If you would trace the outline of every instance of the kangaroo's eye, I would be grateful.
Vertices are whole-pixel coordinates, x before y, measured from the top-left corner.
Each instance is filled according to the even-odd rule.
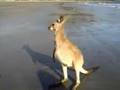
[[[51,25],[54,26],[54,24]]]

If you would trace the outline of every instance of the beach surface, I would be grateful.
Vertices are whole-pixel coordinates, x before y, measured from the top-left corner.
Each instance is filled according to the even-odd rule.
[[[80,48],[84,55],[85,63],[84,67],[87,69],[93,67],[98,66],[100,67],[97,71],[93,73],[87,78],[83,75],[81,75],[81,83],[80,90],[119,90],[120,88],[120,29],[120,9],[117,4],[117,6],[109,6],[111,5],[104,6],[100,4],[99,5],[93,4],[67,3],[9,3],[0,3],[0,90],[49,90],[48,86],[58,81],[62,75],[61,68],[58,62],[54,63],[51,57],[54,46],[54,35],[48,30],[48,26],[60,15],[69,15],[71,16],[65,25],[65,33],[71,41],[77,45]],[[68,70],[70,79],[68,86],[66,90],[69,90],[72,83],[75,78],[74,71]],[[62,87],[51,88],[53,90],[64,90]]]

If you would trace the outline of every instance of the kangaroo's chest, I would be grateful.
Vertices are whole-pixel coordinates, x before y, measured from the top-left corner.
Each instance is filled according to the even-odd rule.
[[[70,67],[72,66],[72,62],[73,58],[70,52],[69,51],[69,50],[62,48],[57,48],[55,54],[55,56],[59,62],[66,65]]]

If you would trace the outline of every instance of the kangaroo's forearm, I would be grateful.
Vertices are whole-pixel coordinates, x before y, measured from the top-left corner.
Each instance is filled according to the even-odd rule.
[[[55,55],[56,49],[55,47],[53,50],[52,58],[55,59]]]

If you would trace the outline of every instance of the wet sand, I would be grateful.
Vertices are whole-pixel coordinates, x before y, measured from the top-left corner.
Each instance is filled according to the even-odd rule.
[[[46,3],[42,4],[38,3],[25,3],[27,4],[19,3],[0,3],[0,90],[47,90],[49,85],[56,82],[60,79],[61,74],[61,70],[59,64],[60,63],[54,63],[51,57],[53,46],[53,34],[47,30],[48,26],[52,22],[61,14],[68,14],[72,16],[68,21],[65,26],[66,31],[65,32],[70,39],[72,41],[80,48],[84,54],[85,60],[85,68],[90,68],[96,66],[100,66],[100,69],[93,73],[90,77],[86,79],[82,79],[81,85],[80,90],[119,90],[120,88],[120,48],[120,17],[119,19],[120,13],[120,9],[116,8],[99,6],[92,6],[72,3],[66,4],[61,3],[60,5],[57,3]],[[68,88],[70,87],[71,83],[74,78],[74,72],[69,71],[70,78]],[[55,90],[62,90],[62,87]],[[82,74],[82,78],[85,76]]]

